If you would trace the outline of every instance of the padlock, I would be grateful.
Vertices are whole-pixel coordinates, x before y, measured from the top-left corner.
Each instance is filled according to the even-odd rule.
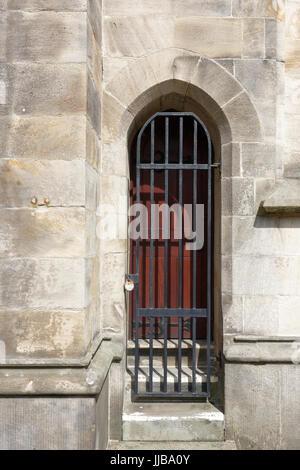
[[[134,289],[135,285],[133,281],[129,279],[126,279],[125,284],[125,290],[128,292],[132,292]]]

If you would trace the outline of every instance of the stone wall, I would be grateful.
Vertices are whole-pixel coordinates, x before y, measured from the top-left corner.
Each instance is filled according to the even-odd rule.
[[[82,361],[88,355],[99,332],[98,305],[98,256],[95,233],[96,212],[99,190],[98,171],[100,158],[101,33],[101,14],[99,2],[80,0],[54,1],[46,2],[37,0],[27,1],[10,0],[1,3],[0,61],[0,98],[1,174],[0,207],[1,216],[0,241],[1,270],[0,321],[0,340],[5,343],[6,356],[0,360],[7,364],[65,363]]]
[[[128,150],[133,135],[154,112],[171,108],[195,112],[205,121],[212,135],[217,160],[223,161],[221,177],[216,176],[215,292],[216,338],[219,349],[235,346],[236,335],[257,335],[267,341],[270,336],[299,335],[300,275],[299,218],[293,217],[270,217],[262,212],[263,203],[285,183],[293,200],[299,174],[298,101],[299,63],[298,2],[291,0],[102,0],[0,0],[0,138],[1,142],[0,233],[0,348],[2,365],[78,365],[85,368],[104,337],[118,337],[126,344],[126,301],[123,287],[128,257],[128,240],[98,240],[96,236],[97,216],[104,231],[107,216],[117,218],[121,230],[126,232],[129,183]],[[258,447],[257,434],[263,448],[293,446],[295,442],[277,426],[285,412],[284,427],[292,426],[291,409],[278,401],[277,388],[291,382],[297,368],[280,362],[275,366],[249,365],[251,359],[247,343],[243,342],[234,364],[225,350],[227,361],[225,399],[228,434],[236,439],[241,447]],[[124,362],[112,366],[111,376],[116,378],[112,387],[105,383],[102,396],[91,392],[92,410],[88,426],[98,426],[88,445],[103,447],[111,434],[118,439]],[[23,400],[6,404],[23,416],[22,426],[26,427],[29,403]],[[82,415],[82,403],[77,396],[72,422],[75,428]],[[60,409],[60,417],[68,412],[69,402],[49,401],[49,406]],[[263,419],[250,408],[263,409],[262,398],[267,397],[269,406]],[[86,446],[76,435],[66,446],[78,448]],[[118,403],[117,413],[107,417],[107,403]],[[32,407],[40,417],[40,402],[32,399]],[[2,446],[17,447],[17,436]],[[64,437],[58,437],[53,446],[64,446]],[[268,436],[270,429],[275,437],[274,446]],[[281,379],[288,370],[289,381]],[[258,391],[247,395],[252,386]],[[268,387],[276,389],[268,396]],[[114,428],[109,431],[108,418]],[[100,200],[101,212],[96,212]]]

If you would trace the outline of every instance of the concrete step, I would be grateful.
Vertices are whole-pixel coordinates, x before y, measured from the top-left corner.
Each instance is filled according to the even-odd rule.
[[[153,442],[164,441],[183,441],[187,442],[198,441],[208,442],[213,441],[224,441],[224,417],[223,413],[210,403],[195,402],[193,403],[174,402],[162,403],[155,402],[141,403],[132,403],[125,399],[123,415],[123,441],[149,441]]]
[[[163,357],[164,343],[163,339],[153,340],[153,365],[163,367],[164,358]],[[191,367],[193,359],[193,349],[191,340],[183,340],[181,345],[182,347],[182,366],[186,366]],[[167,344],[168,354],[168,366],[178,366],[178,340],[168,340]],[[139,340],[139,364],[142,366],[147,365],[149,360],[149,340]],[[207,346],[205,341],[196,341],[196,365],[199,366],[206,363]],[[127,351],[127,364],[129,367],[134,365],[135,357],[135,344],[133,341],[129,341]],[[214,347],[211,345],[211,356],[214,357]]]
[[[132,451],[149,450],[177,450],[181,451],[188,450],[196,450],[203,451],[208,450],[223,451],[237,450],[236,444],[232,441],[216,442],[180,442],[176,441],[166,442],[148,442],[126,441],[120,442],[110,442],[107,450],[113,451],[116,450]]]

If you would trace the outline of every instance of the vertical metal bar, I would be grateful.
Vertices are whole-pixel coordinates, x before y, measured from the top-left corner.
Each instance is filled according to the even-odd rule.
[[[150,393],[153,392],[153,320],[154,320],[152,316],[150,319],[150,325],[149,340],[150,344],[149,363],[149,391]]]
[[[153,292],[154,278],[154,258],[153,254],[154,250],[154,242],[153,244],[154,236],[154,226],[153,222],[154,196],[154,171],[152,168],[151,172],[151,176],[150,189],[151,194],[150,199],[150,257],[150,307],[153,308],[154,304]],[[155,144],[155,123],[154,119],[151,123],[151,164],[155,163],[154,162]]]
[[[168,366],[167,362],[168,350],[167,352],[168,341],[168,319],[164,317],[164,389],[164,393],[167,393],[168,386],[167,381]],[[165,290],[164,295],[165,293],[164,303],[166,309],[168,306],[168,240],[166,237],[165,242],[165,263],[164,268]],[[169,119],[170,118],[166,117],[165,122],[165,163],[168,164],[169,162]],[[166,168],[165,173],[165,204],[168,204],[169,200],[169,172]],[[164,224],[170,224],[169,216],[164,218]],[[165,230],[165,234],[170,233],[170,225],[167,227],[169,230]],[[168,214],[167,210],[165,214]]]
[[[194,394],[196,391],[196,331],[197,321],[194,316],[192,323],[193,323],[192,328],[193,357],[192,362],[192,379],[193,381],[192,390]],[[193,256],[193,308],[196,308],[197,300],[197,252],[194,247]],[[193,173],[194,177],[193,188],[193,231],[195,235],[196,229],[196,218],[197,210],[196,212],[197,198],[197,170],[194,170]],[[198,150],[198,124],[196,120],[194,122],[194,164],[198,163],[197,162]]]
[[[154,193],[154,170],[151,170],[151,175],[150,190],[151,194],[150,199],[150,307],[153,308],[154,306],[154,242],[154,234],[153,217]],[[150,345],[149,360],[149,391],[152,392],[153,384],[153,317],[150,320],[150,330],[149,341]],[[151,123],[151,164],[155,163],[154,162],[155,146],[155,119]]]
[[[207,393],[210,397],[210,390],[211,386],[210,382],[211,370],[211,350],[210,352],[211,344],[211,279],[212,269],[211,262],[212,264],[211,253],[211,247],[212,213],[212,150],[212,145],[211,140],[209,135],[207,135],[208,143],[208,197],[207,220],[207,311],[208,315],[207,316]]]
[[[166,309],[168,306],[168,240],[166,237],[165,242],[164,257],[165,255],[164,264],[164,305]],[[165,119],[165,163],[168,164],[169,160],[169,119],[167,116]],[[169,201],[169,171],[167,168],[165,171],[165,204],[168,205]],[[164,224],[170,224],[169,216],[164,218]],[[170,233],[170,225],[169,225],[168,229],[169,227],[168,233]]]
[[[183,171],[181,168],[179,171],[179,195],[180,217],[180,221],[179,221],[181,228],[180,232],[179,247],[179,290],[178,307],[182,309],[183,303],[183,242],[183,215],[182,211],[183,197]],[[181,392],[182,383],[182,331],[183,319],[179,317],[178,322],[179,322],[178,329],[178,391]],[[180,117],[179,124],[179,162],[181,166],[183,163],[183,117]]]
[[[168,318],[165,317],[164,320],[164,389],[163,389],[166,394],[168,389],[167,378],[168,369],[167,356],[168,356],[167,352],[167,348],[168,342],[167,344],[168,338]]]
[[[139,277],[136,285],[136,289],[135,296],[136,294],[135,303],[135,369],[134,386],[134,390],[135,394],[138,394],[138,384],[139,362]],[[137,154],[136,177],[136,204],[139,205],[140,203],[140,166],[141,148],[141,141],[142,133],[140,133],[137,140]],[[136,274],[139,275],[139,271],[140,249],[140,233],[136,240]],[[141,226],[140,228],[140,232],[141,234]]]

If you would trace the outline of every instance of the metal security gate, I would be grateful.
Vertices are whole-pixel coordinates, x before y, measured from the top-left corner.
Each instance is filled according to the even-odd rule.
[[[193,113],[165,112],[156,114],[146,122],[137,136],[135,181],[134,188],[134,201],[139,222],[136,226],[137,232],[134,242],[134,263],[135,274],[128,275],[127,279],[134,289],[130,295],[133,305],[133,336],[135,345],[134,380],[133,397],[181,398],[210,397],[211,358],[210,354],[211,332],[211,292],[212,256],[211,252],[212,228],[212,168],[218,165],[212,163],[212,146],[209,132],[201,120]],[[161,343],[163,360],[162,386],[159,391],[153,388],[153,372],[154,342],[159,338]],[[197,342],[200,337],[206,341],[206,365],[205,369],[206,381],[205,389],[197,383]],[[177,346],[176,371],[176,387],[171,392],[168,382],[168,343],[172,337]],[[140,350],[141,341],[148,343],[148,381],[146,390],[139,390]],[[188,341],[191,349],[191,382],[188,390],[182,386],[182,362],[183,344]],[[163,202],[165,212],[155,219],[158,224],[154,228],[155,202]],[[204,235],[203,243],[197,246],[198,215],[203,215],[201,229]],[[177,211],[167,211],[170,204],[176,204]],[[188,242],[184,229],[185,224],[189,225]],[[188,215],[185,209],[185,201],[189,207]],[[145,210],[144,220],[140,217]],[[177,234],[173,233],[177,225]]]

